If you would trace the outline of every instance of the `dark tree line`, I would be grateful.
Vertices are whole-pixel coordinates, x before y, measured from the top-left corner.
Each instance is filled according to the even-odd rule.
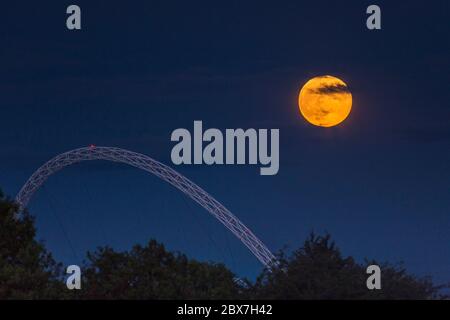
[[[43,245],[35,239],[36,231],[33,218],[26,212],[21,214],[17,220],[18,207],[0,192],[0,299],[433,299],[446,298],[440,294],[442,286],[437,286],[429,279],[416,277],[410,274],[401,266],[382,264],[382,290],[369,291],[366,286],[367,275],[365,266],[356,262],[352,257],[343,257],[339,250],[331,240],[329,235],[323,236],[311,235],[304,243],[302,247],[288,256],[282,252],[277,255],[281,265],[273,272],[263,271],[254,283],[246,280],[236,282],[236,276],[222,264],[195,261],[180,253],[167,251],[163,245],[153,240],[144,246],[137,245],[127,252],[118,252],[108,247],[99,248],[94,252],[88,253],[83,269],[82,290],[69,291],[65,286],[62,265],[57,263]],[[378,263],[374,261],[366,261],[365,265]]]
[[[18,207],[11,201],[5,197],[0,190],[0,299],[5,299],[9,298],[20,299],[58,298],[60,293],[64,288],[62,281],[61,265],[56,263],[49,252],[47,252],[43,245],[35,240],[36,230],[34,224],[34,219],[27,213],[22,214],[19,219],[14,218],[18,211]]]
[[[319,236],[312,235],[304,243],[302,247],[287,257],[282,251],[277,255],[281,266],[274,272],[264,271],[253,287],[252,294],[257,298],[268,299],[435,299],[444,298],[439,293],[445,286],[435,286],[430,278],[419,278],[409,274],[402,265],[392,265],[388,263],[381,264],[374,261],[367,261],[363,264],[359,264],[351,257],[344,257],[331,239],[329,235]],[[382,272],[382,290],[368,290],[366,283],[367,278],[366,267],[373,264],[380,265]]]

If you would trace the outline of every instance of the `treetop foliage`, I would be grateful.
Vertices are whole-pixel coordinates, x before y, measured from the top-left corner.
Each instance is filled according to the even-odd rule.
[[[449,286],[436,286],[429,278],[419,278],[409,274],[402,265],[380,264],[375,261],[367,261],[363,264],[358,263],[351,257],[344,257],[329,235],[319,236],[311,234],[301,247],[290,254],[283,251],[278,252],[279,268],[270,272],[265,269],[253,283],[245,279],[239,279],[223,264],[197,261],[177,252],[170,252],[161,244],[154,240],[149,241],[145,246],[136,245],[128,251],[118,252],[109,247],[103,247],[88,253],[82,269],[82,290],[69,291],[65,286],[61,264],[56,263],[52,256],[40,242],[36,241],[36,231],[33,218],[26,212],[18,214],[18,206],[0,191],[0,299],[309,299],[431,299],[446,298],[439,293]],[[367,275],[365,267],[370,264],[378,264],[382,270],[382,290],[368,290],[366,286]]]

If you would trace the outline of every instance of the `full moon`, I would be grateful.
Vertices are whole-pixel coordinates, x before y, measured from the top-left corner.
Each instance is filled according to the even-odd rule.
[[[338,78],[327,75],[313,78],[306,83],[301,90],[298,99],[300,112],[307,121],[314,125],[324,127],[330,127],[338,125],[348,117],[352,107],[352,96],[345,82]]]

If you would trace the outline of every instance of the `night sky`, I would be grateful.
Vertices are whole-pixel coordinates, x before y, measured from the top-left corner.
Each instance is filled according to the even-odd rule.
[[[404,263],[409,270],[419,275],[429,275],[439,282],[450,281],[450,9],[450,1],[204,1],[46,1],[2,3],[0,14],[1,49],[0,54],[0,188],[13,198],[28,177],[43,163],[59,153],[92,144],[119,147],[146,154],[171,166],[201,186],[234,213],[273,251],[299,247],[311,231],[331,234],[345,255],[353,255],[361,262],[365,257]],[[241,243],[202,208],[168,184],[142,171],[123,165],[97,161],[72,166],[51,177],[30,203],[30,212],[37,217],[38,234],[57,259],[67,264],[81,263],[86,251],[105,244],[122,251],[153,238],[196,259],[222,261],[239,275],[253,278],[261,269],[261,265]],[[177,128],[192,129],[194,120],[202,120],[204,128],[280,128],[280,170],[276,176],[259,176],[259,166],[175,166],[170,162],[171,132]],[[333,128],[320,128],[307,123],[300,115],[297,102],[299,90],[309,78],[328,74],[344,79],[353,95],[353,108],[348,120]],[[82,9],[82,31],[70,31],[65,28],[66,6],[77,3]],[[382,8],[382,30],[370,31],[366,28],[366,7],[374,2]]]

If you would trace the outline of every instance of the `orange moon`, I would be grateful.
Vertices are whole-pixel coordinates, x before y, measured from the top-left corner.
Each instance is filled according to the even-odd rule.
[[[327,75],[313,78],[306,83],[301,89],[298,100],[300,112],[307,121],[314,125],[324,127],[330,127],[338,125],[346,119],[350,113],[352,106],[352,96],[345,82],[338,78]]]

